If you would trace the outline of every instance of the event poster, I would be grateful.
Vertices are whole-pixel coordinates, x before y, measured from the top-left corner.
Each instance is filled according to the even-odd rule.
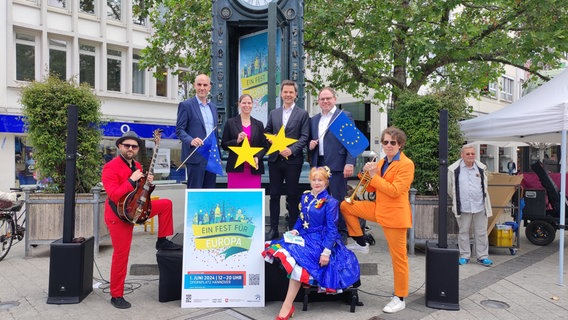
[[[181,307],[186,308],[219,307],[264,307],[264,261],[261,253],[264,248],[264,223],[265,201],[264,189],[187,189],[185,196],[185,208]]]
[[[239,40],[239,95],[247,93],[253,97],[253,108],[251,112],[251,116],[261,121],[266,125],[268,116],[268,32],[265,30],[258,32],[243,36]],[[281,74],[280,62],[281,60],[281,46],[279,41],[276,45],[276,80],[277,90],[276,107],[279,107],[280,102],[279,93],[279,86]],[[280,40],[280,29],[276,38]]]

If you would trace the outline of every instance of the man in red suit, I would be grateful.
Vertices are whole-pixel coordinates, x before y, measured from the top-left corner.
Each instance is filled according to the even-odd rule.
[[[131,246],[134,224],[123,220],[117,215],[116,206],[124,196],[134,191],[139,181],[144,175],[141,164],[135,160],[142,142],[136,133],[132,131],[127,131],[115,142],[119,150],[119,155],[110,161],[103,167],[102,176],[102,182],[107,195],[107,200],[105,204],[105,219],[114,249],[112,258],[110,283],[111,305],[122,310],[128,308],[132,305],[124,299],[123,295],[129,255]],[[158,215],[158,238],[156,245],[156,250],[178,250],[182,247],[165,238],[173,234],[172,203],[170,199],[160,199],[151,201],[151,217]],[[152,183],[154,175],[147,175],[147,181]]]

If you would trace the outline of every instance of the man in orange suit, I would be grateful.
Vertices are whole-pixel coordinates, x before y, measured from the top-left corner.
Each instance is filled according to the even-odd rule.
[[[363,167],[365,178],[370,180],[367,191],[376,193],[376,201],[355,201],[351,204],[343,201],[340,207],[341,212],[346,222],[349,235],[357,242],[346,246],[355,252],[368,253],[369,245],[365,240],[359,222],[359,218],[376,222],[381,225],[389,247],[393,267],[394,281],[394,295],[391,300],[382,310],[386,313],[394,313],[405,309],[404,297],[408,296],[409,278],[409,272],[407,252],[407,229],[412,227],[411,210],[409,199],[409,191],[414,178],[414,163],[401,150],[406,144],[406,134],[401,130],[394,127],[389,127],[382,132],[381,137],[382,148],[386,156],[378,162],[368,162]]]
[[[123,296],[129,255],[131,246],[134,224],[123,220],[118,216],[117,205],[124,197],[134,191],[143,175],[141,164],[134,160],[143,142],[134,131],[127,131],[115,142],[119,150],[119,155],[110,161],[103,167],[102,176],[102,182],[107,195],[107,200],[105,204],[105,222],[109,231],[114,251],[112,256],[110,282],[111,304],[115,307],[121,309],[131,308],[131,304],[125,300]],[[182,247],[165,238],[173,234],[172,203],[168,198],[151,201],[151,210],[150,217],[158,215],[158,238],[156,245],[156,250],[178,250]],[[150,184],[153,180],[153,174],[146,177]]]

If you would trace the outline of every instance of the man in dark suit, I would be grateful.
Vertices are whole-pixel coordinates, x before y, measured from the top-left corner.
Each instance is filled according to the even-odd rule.
[[[278,226],[280,211],[280,199],[283,192],[283,185],[285,180],[286,186],[286,200],[289,216],[288,223],[289,229],[292,229],[299,215],[299,203],[301,194],[299,188],[299,179],[304,159],[303,150],[307,145],[309,138],[309,116],[306,110],[294,105],[298,92],[298,86],[294,81],[288,80],[284,80],[281,85],[281,95],[283,106],[275,109],[270,112],[265,130],[266,133],[276,135],[283,125],[285,129],[285,137],[298,140],[279,153],[270,153],[268,160],[270,187],[269,185],[270,203],[270,230],[266,235],[266,240],[271,240],[279,237]]]
[[[318,97],[318,102],[321,109],[320,113],[311,118],[310,123],[310,128],[311,140],[309,143],[309,148],[311,156],[311,167],[315,167],[326,166],[330,168],[331,173],[328,190],[334,198],[340,202],[343,201],[347,193],[347,178],[353,175],[356,158],[352,157],[343,145],[328,128],[341,112],[345,113],[352,122],[353,120],[350,112],[340,110],[335,106],[336,98],[336,94],[334,90],[328,86],[320,90]],[[343,216],[339,214],[338,229],[345,241],[347,237],[347,230]]]
[[[186,164],[187,187],[190,189],[211,188],[215,188],[216,184],[216,174],[206,170],[208,159],[205,158],[198,152],[193,153],[189,159],[186,158],[197,148],[202,146],[205,139],[208,135],[212,135],[213,141],[217,143],[217,135],[216,135],[218,119],[216,107],[213,103],[207,100],[211,85],[210,78],[204,74],[200,74],[195,79],[194,86],[196,93],[195,97],[186,100],[179,103],[177,115],[176,130],[176,134],[182,143],[182,151],[181,162],[187,159]]]

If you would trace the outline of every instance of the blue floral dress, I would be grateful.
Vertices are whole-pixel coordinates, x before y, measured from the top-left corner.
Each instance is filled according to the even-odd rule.
[[[343,245],[337,227],[339,208],[339,203],[324,190],[315,196],[309,191],[304,192],[301,198],[300,207],[300,214],[294,228],[305,241],[305,246],[285,242],[283,238],[268,243],[266,248],[262,253],[265,260],[272,263],[275,257],[281,262],[289,277],[308,285],[318,286],[320,291],[331,293],[341,293],[344,289],[349,287],[359,280],[360,272],[359,263],[355,255]],[[320,255],[326,247],[331,253],[328,265],[321,267],[319,263]]]

